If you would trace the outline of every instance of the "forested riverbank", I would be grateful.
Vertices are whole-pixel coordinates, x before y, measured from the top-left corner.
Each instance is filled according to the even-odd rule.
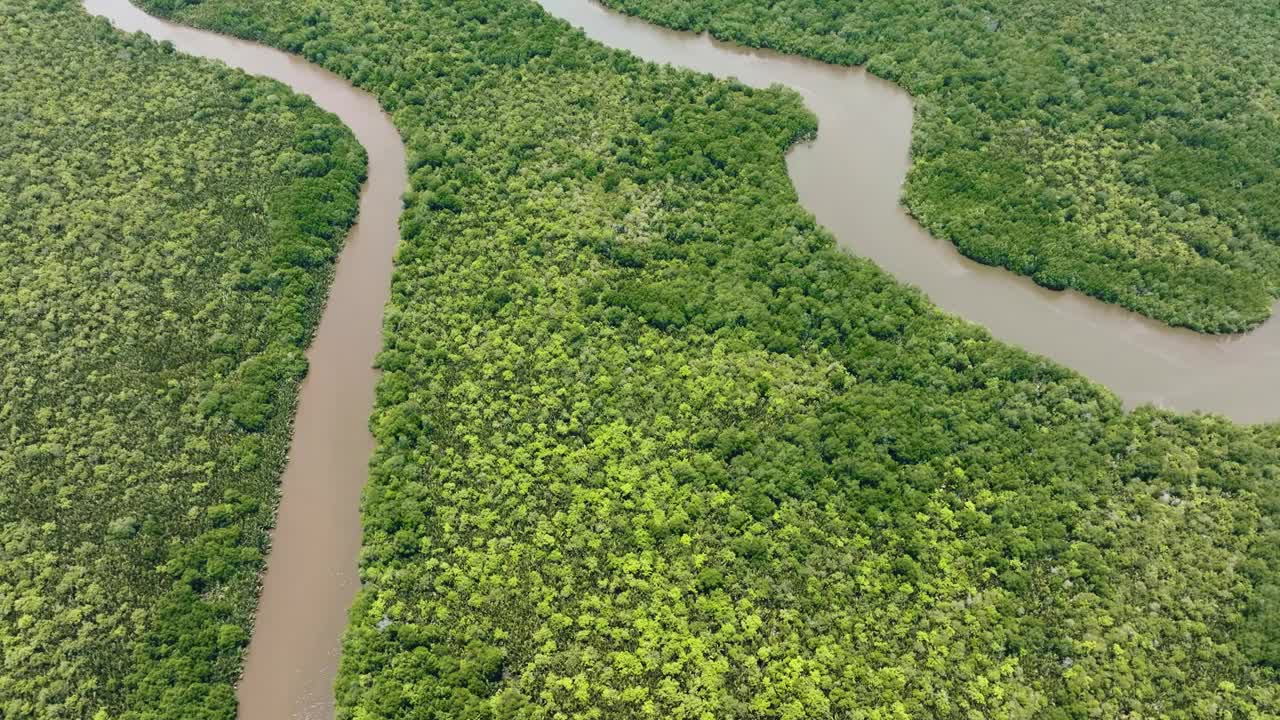
[[[128,36],[85,14],[76,0],[0,0],[0,254],[0,700],[0,716],[8,718],[232,718],[234,693],[286,449],[296,384],[307,368],[303,354],[325,294],[335,256],[355,212],[364,154],[342,123],[281,85],[187,57],[140,35]]]
[[[282,0],[270,4],[150,2],[182,20],[266,41],[325,65],[378,95],[407,138],[412,175],[373,425],[379,445],[365,503],[364,587],[353,611],[338,689],[340,717],[940,717],[1239,716],[1278,713],[1276,431],[1146,410],[1126,415],[1113,397],[1070,371],[992,340],[980,329],[943,315],[869,263],[842,254],[796,203],[781,152],[815,127],[793,93],[751,89],[645,63],[595,45],[529,3],[511,0],[422,3]]]
[[[723,0],[605,0],[607,5],[664,25],[840,64],[865,64],[871,72],[900,84],[918,98],[913,166],[903,201],[931,232],[956,244],[965,255],[1030,276],[1049,288],[1073,288],[1174,325],[1212,333],[1250,329],[1269,316],[1280,282],[1280,71],[1273,48],[1280,36],[1280,17],[1271,3],[1255,0],[1224,7],[1202,1],[1079,4],[1059,1],[954,3],[937,0],[811,0],[727,2]]]

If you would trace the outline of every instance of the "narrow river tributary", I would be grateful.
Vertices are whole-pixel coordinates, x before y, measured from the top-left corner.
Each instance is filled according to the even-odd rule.
[[[906,92],[863,71],[717,42],[707,37],[660,28],[584,0],[537,0],[549,13],[583,29],[590,38],[651,61],[676,65],[761,87],[779,83],[797,90],[820,121],[817,139],[791,149],[786,162],[801,201],[849,252],[869,258],[902,281],[919,287],[942,309],[988,328],[994,336],[1051,358],[1110,388],[1130,406],[1147,402],[1182,411],[1205,410],[1250,423],[1280,418],[1280,321],[1272,321],[1249,335],[1216,337],[1171,328],[1076,293],[1047,291],[1024,278],[963,258],[951,244],[931,237],[900,207],[899,196],[908,166],[913,107]],[[275,79],[310,97],[348,125],[369,153],[369,177],[361,198],[359,220],[340,255],[328,302],[309,352],[310,371],[300,390],[293,440],[255,626],[239,691],[241,720],[325,719],[333,717],[333,685],[347,609],[358,587],[359,501],[373,444],[367,429],[377,375],[370,365],[381,344],[381,314],[388,297],[402,195],[407,183],[404,149],[396,129],[374,97],[306,61],[272,48],[152,18],[124,0],[83,0],[86,8],[126,31],[142,31],[183,51]]]
[[[271,77],[306,95],[347,124],[368,153],[368,179],[362,191],[358,218],[340,255],[324,312],[307,355],[310,371],[300,388],[289,460],[282,478],[281,497],[253,632],[239,689],[240,720],[326,720],[333,717],[333,686],[347,611],[358,588],[357,557],[361,540],[359,503],[374,442],[368,430],[377,376],[371,365],[381,345],[381,317],[389,295],[393,255],[399,239],[398,222],[407,181],[405,153],[397,130],[373,96],[355,88],[345,80],[295,56],[260,45],[155,19],[124,0],[83,0],[89,13],[104,16],[122,30],[144,32],[158,40],[168,40],[183,53],[215,59],[253,74]]]

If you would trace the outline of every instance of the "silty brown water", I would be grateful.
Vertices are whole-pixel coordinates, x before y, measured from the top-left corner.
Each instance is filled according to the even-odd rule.
[[[361,541],[359,503],[374,442],[368,430],[377,375],[371,364],[381,345],[381,316],[387,302],[403,192],[407,184],[404,147],[396,130],[373,96],[353,88],[348,82],[301,59],[263,46],[151,18],[124,0],[84,0],[86,9],[126,31],[141,31],[158,40],[167,40],[184,53],[218,60],[251,73],[269,76],[308,96],[346,123],[369,154],[368,179],[361,196],[358,222],[350,232],[340,256],[326,307],[308,352],[309,372],[300,389],[290,456],[282,481],[280,506],[239,694],[241,720],[327,719],[333,717],[333,685],[348,608],[358,588],[357,557]]]
[[[650,61],[675,65],[760,87],[781,84],[798,91],[820,122],[816,140],[794,147],[785,159],[800,200],[848,251],[868,258],[900,280],[922,289],[941,309],[986,327],[996,337],[1052,359],[1111,389],[1130,407],[1147,403],[1182,411],[1199,410],[1220,413],[1245,423],[1280,419],[1280,321],[1272,320],[1248,335],[1210,336],[1170,327],[1077,293],[1050,291],[1021,276],[964,258],[951,243],[930,236],[900,206],[901,187],[908,171],[913,108],[907,92],[864,71],[715,41],[706,36],[664,29],[585,0],[538,0],[546,11],[582,29],[592,39]]]

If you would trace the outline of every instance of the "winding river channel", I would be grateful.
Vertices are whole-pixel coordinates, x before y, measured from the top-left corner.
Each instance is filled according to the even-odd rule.
[[[963,258],[950,243],[933,238],[903,211],[898,199],[908,167],[913,108],[906,92],[863,71],[722,43],[703,36],[662,29],[583,0],[538,0],[549,13],[583,29],[590,38],[646,59],[740,80],[751,86],[787,85],[799,92],[820,121],[817,139],[791,149],[786,162],[801,201],[849,252],[869,258],[902,281],[919,287],[942,309],[988,328],[995,337],[1051,358],[1110,388],[1130,406],[1147,403],[1184,411],[1212,411],[1246,423],[1280,419],[1280,321],[1271,321],[1249,335],[1213,337],[1171,328],[1076,293],[1044,290],[1025,278]],[[304,60],[261,45],[157,20],[122,0],[84,0],[85,8],[127,31],[141,31],[187,52],[286,83],[347,123],[369,154],[369,178],[361,198],[359,219],[341,254],[327,305],[308,355],[311,369],[300,391],[290,459],[282,481],[281,500],[255,626],[239,691],[241,720],[320,719],[333,717],[332,689],[347,609],[358,587],[357,558],[360,542],[359,500],[373,443],[367,428],[377,376],[371,363],[381,344],[381,315],[388,296],[402,194],[407,184],[404,148],[394,125],[374,97]]]
[[[333,687],[347,611],[358,588],[357,558],[361,540],[359,503],[374,442],[368,430],[377,376],[371,365],[381,345],[381,317],[389,295],[393,256],[399,239],[398,222],[407,181],[405,152],[397,130],[374,98],[337,76],[299,58],[257,44],[162,21],[144,13],[124,0],[83,0],[86,9],[126,31],[142,31],[188,54],[215,59],[253,74],[271,77],[306,95],[347,124],[368,153],[368,179],[362,191],[358,216],[339,258],[328,301],[308,353],[309,372],[300,389],[289,460],[282,479],[281,497],[254,628],[239,689],[240,720],[326,720],[333,717]]]
[[[761,87],[779,83],[798,91],[819,120],[817,139],[794,147],[787,157],[788,170],[801,202],[847,251],[870,259],[903,282],[920,288],[941,309],[985,327],[997,338],[1051,358],[1109,388],[1130,407],[1147,403],[1176,410],[1217,412],[1246,423],[1280,419],[1280,321],[1273,320],[1249,335],[1211,336],[1175,329],[1081,294],[1048,290],[1021,276],[964,258],[951,243],[931,236],[906,213],[899,201],[909,162],[913,107],[907,92],[864,71],[715,41],[707,36],[664,29],[584,0],[537,0],[549,12],[584,30],[590,38],[653,62],[668,63]]]

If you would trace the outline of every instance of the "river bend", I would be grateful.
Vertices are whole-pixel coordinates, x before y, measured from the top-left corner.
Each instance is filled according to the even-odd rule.
[[[785,160],[800,201],[847,251],[870,259],[900,281],[918,287],[941,309],[987,328],[994,337],[1048,357],[1107,387],[1131,407],[1148,403],[1175,410],[1217,412],[1243,422],[1280,420],[1280,320],[1273,319],[1248,335],[1212,336],[1174,328],[1073,291],[1052,291],[1001,268],[983,265],[962,256],[952,243],[931,236],[900,206],[900,192],[909,167],[913,108],[910,96],[902,88],[857,69],[715,41],[704,35],[669,30],[611,10],[589,0],[537,0],[546,11],[582,29],[592,39],[652,62],[667,63],[762,88],[778,83],[796,90],[819,119],[816,139],[793,147]]]

